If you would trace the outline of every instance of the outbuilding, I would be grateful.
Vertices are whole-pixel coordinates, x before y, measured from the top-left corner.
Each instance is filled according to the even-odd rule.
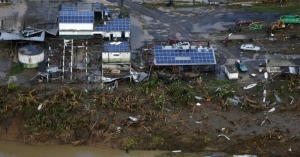
[[[231,65],[225,65],[225,72],[228,78],[231,79],[238,79],[238,71],[236,67],[234,65],[230,64]]]
[[[44,57],[44,49],[38,45],[28,45],[21,47],[18,51],[18,55],[19,63],[25,68],[37,68],[39,63],[43,62],[45,58]]]

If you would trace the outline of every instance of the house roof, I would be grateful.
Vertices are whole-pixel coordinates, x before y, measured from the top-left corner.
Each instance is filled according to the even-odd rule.
[[[103,45],[103,52],[130,52],[130,50],[129,43],[127,42],[105,42]]]
[[[213,48],[211,47],[209,48],[200,46],[199,48],[192,46],[189,45],[185,45],[181,47],[171,46],[155,46],[154,49],[155,58],[154,59],[154,64],[157,65],[214,65],[216,64],[216,60]]]
[[[299,66],[300,64],[300,59],[271,59],[267,60],[269,61],[267,64],[267,66],[272,67],[284,67],[295,66]]]
[[[17,40],[34,41],[44,41],[45,39],[45,31],[43,30],[31,28],[26,28],[25,30],[19,31],[13,31],[9,32],[1,30],[0,31],[0,40]]]
[[[128,18],[116,18],[110,21],[107,21],[105,24],[99,25],[96,26],[95,31],[130,31],[130,19]]]
[[[92,11],[86,10],[70,11],[63,10],[59,12],[59,23],[93,23],[94,21],[94,12]]]

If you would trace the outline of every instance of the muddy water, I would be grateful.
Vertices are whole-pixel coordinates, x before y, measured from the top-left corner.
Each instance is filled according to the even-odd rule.
[[[8,141],[2,141],[4,140],[0,141],[0,157],[62,157],[60,156],[67,157],[153,157],[156,155],[162,154],[164,152],[160,151],[129,151],[129,154],[124,151],[120,150],[106,149],[102,149],[94,147],[88,146],[83,146],[75,147],[67,145],[54,145],[40,146],[26,145],[21,143]]]

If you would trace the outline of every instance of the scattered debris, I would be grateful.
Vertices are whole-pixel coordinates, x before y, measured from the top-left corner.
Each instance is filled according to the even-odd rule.
[[[242,155],[233,155],[233,157],[257,157],[257,155],[253,155],[246,154]]]
[[[195,96],[195,99],[200,100],[204,100],[204,98],[197,96]]]
[[[223,136],[224,137],[228,140],[230,140],[230,138],[223,134],[221,134],[217,136],[219,137]]]
[[[85,110],[89,111],[90,109],[90,105],[84,104]]]
[[[267,101],[266,100],[266,93],[267,93],[266,89],[264,89],[263,94],[263,102]]]
[[[201,121],[195,121],[197,124],[201,124],[203,122]]]
[[[230,103],[231,104],[236,106],[236,104],[237,106],[239,102],[240,101],[233,98],[227,98],[227,99]]]
[[[255,83],[253,84],[251,84],[245,87],[244,88],[244,89],[248,89],[252,88],[258,84]]]
[[[272,106],[273,106],[277,104],[277,102],[273,102],[273,103],[269,105]]]
[[[172,111],[171,110],[166,108],[162,108],[168,112]]]
[[[293,100],[291,100],[290,104],[291,106],[294,100],[294,97],[290,96],[289,97]]]
[[[290,147],[288,151],[290,151],[291,153],[292,149]]]
[[[257,75],[253,73],[249,75],[252,77],[256,77]]]
[[[38,110],[41,110],[43,106],[43,104],[41,104],[38,106]]]
[[[130,116],[129,115],[128,119],[134,122],[137,122],[138,120],[138,118]]]
[[[234,95],[234,99],[238,100],[239,103],[241,103],[240,97],[239,99],[236,95]]]
[[[275,111],[275,107],[274,107],[267,112],[274,112]]]
[[[276,99],[278,102],[282,102],[281,98],[277,95],[274,93],[274,95]]]
[[[268,78],[268,73],[266,71],[264,74],[265,81],[267,82]]]
[[[199,103],[197,103],[196,106],[201,106],[201,104]]]
[[[261,126],[265,123],[266,119],[267,120],[271,123],[273,123],[268,119],[270,118],[266,117],[265,120],[262,121]]]
[[[174,150],[171,152],[176,153],[180,153],[182,151],[180,150]]]

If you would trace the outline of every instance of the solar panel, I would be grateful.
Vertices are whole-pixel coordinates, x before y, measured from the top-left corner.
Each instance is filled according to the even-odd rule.
[[[107,21],[106,24],[96,26],[95,30],[98,31],[130,31],[130,19],[126,18],[122,18],[120,19],[115,19],[111,21]]]
[[[60,11],[59,20],[60,23],[93,23],[94,21],[94,13],[93,11],[81,10],[79,11]]]
[[[128,42],[107,42],[103,44],[103,52],[128,52],[130,51]]]
[[[155,65],[209,65],[216,64],[216,61],[214,52],[212,48],[206,49],[208,48],[190,49],[177,49],[173,48],[169,49],[165,49],[164,50],[162,46],[155,46],[154,49],[155,58],[154,61]]]
[[[70,6],[62,5],[61,7],[61,11],[77,11],[77,7],[75,6]]]
[[[95,2],[94,5],[95,9],[101,9],[101,4],[99,2]]]

